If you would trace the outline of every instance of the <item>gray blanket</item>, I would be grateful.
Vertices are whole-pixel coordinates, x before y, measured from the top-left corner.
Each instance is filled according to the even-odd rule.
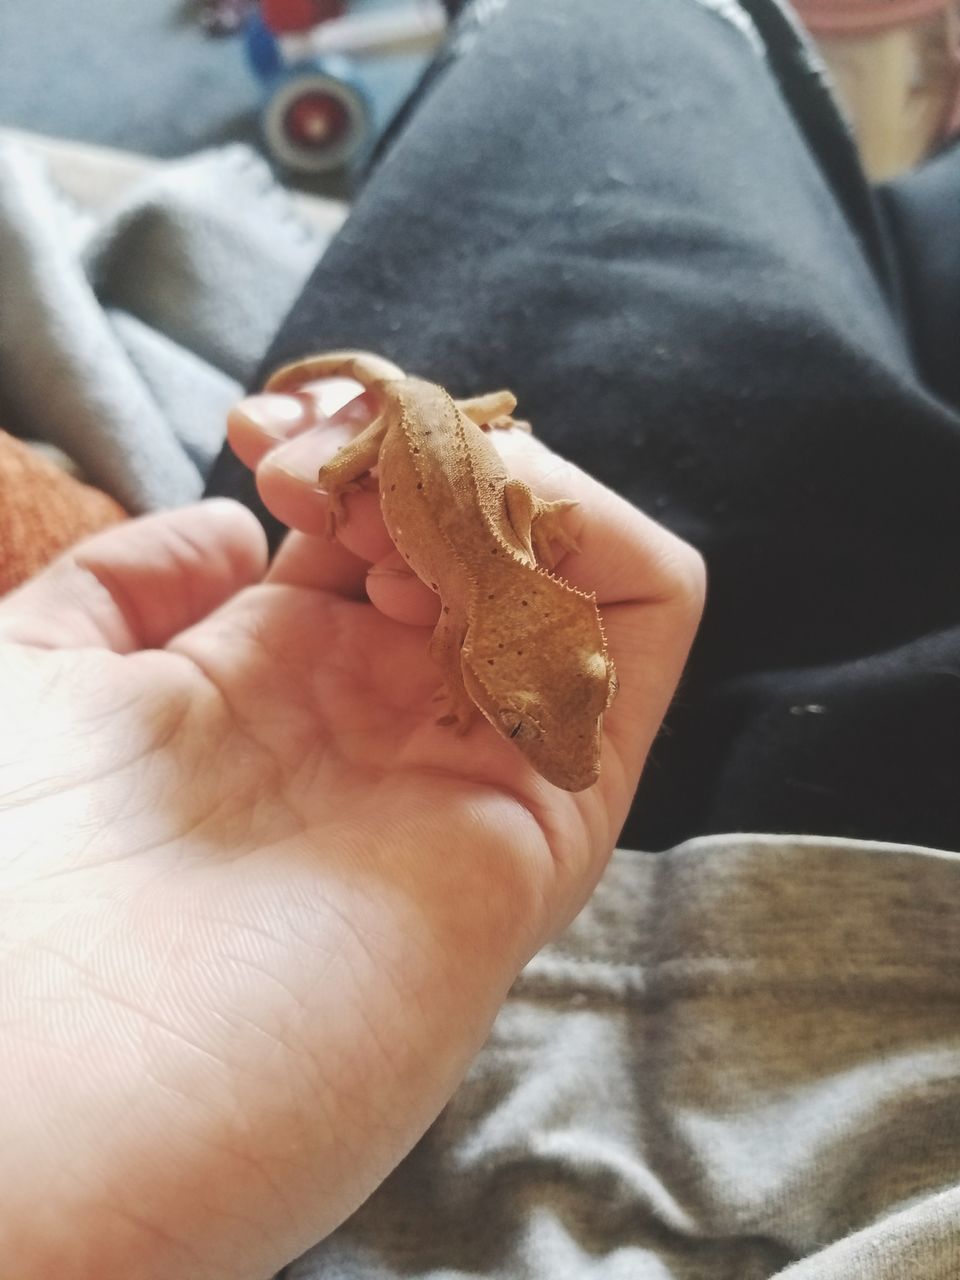
[[[563,939],[537,957],[522,976],[460,1092],[417,1149],[349,1223],[284,1273],[286,1280],[764,1280],[951,1280],[960,1278],[960,855],[919,848],[769,836],[698,839],[661,855],[619,851],[593,899]]]
[[[135,513],[188,501],[200,496],[204,476],[223,440],[225,411],[252,377],[268,343],[323,249],[322,239],[302,222],[260,158],[238,145],[160,167],[126,193],[105,215],[94,217],[61,194],[34,153],[13,141],[0,141],[0,423],[22,435],[54,443],[76,461],[84,475]]]

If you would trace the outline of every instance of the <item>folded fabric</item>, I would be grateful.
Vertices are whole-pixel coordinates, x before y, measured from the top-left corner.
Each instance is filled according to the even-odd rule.
[[[19,585],[80,538],[125,518],[124,510],[108,496],[76,479],[41,453],[0,430],[0,595]]]
[[[301,288],[324,246],[322,235],[299,218],[289,197],[273,180],[265,163],[244,147],[233,146],[155,168],[101,216],[79,208],[59,192],[35,153],[16,140],[0,141],[0,393],[8,425],[20,435],[47,440],[74,457],[88,479],[134,513],[185,502],[201,495],[205,475],[223,442],[225,411],[253,376],[270,337]]]
[[[284,1280],[402,1280],[839,1280],[955,1280],[960,1273],[960,1044],[957,1029],[960,855],[920,847],[807,837],[731,835],[696,839],[657,855],[618,850],[593,898],[563,938],[537,956],[521,976],[460,1090],[419,1146],[344,1227],[283,1272]]]

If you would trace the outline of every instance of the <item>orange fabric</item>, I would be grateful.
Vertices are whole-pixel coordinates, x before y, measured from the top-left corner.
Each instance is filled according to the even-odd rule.
[[[54,463],[0,429],[0,594],[7,592],[41,569],[61,552],[84,536],[124,519],[126,514],[116,502],[101,492],[69,476]]]
[[[947,53],[954,65],[954,84],[949,96],[938,135],[943,140],[960,133],[960,0],[792,0],[797,13],[813,36],[823,39],[854,36],[867,36],[901,27],[932,20],[939,15],[945,18]]]

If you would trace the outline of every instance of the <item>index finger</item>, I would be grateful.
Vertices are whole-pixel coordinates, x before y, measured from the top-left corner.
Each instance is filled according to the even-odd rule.
[[[306,384],[296,393],[262,393],[243,398],[227,415],[227,438],[234,453],[255,473],[259,496],[274,516],[292,530],[317,537],[324,536],[328,528],[328,499],[317,483],[318,469],[372,419],[376,411],[375,398],[352,379],[338,377]],[[392,546],[381,517],[375,493],[352,494],[348,504],[351,519],[338,530],[338,541],[355,556],[372,563],[388,554]]]

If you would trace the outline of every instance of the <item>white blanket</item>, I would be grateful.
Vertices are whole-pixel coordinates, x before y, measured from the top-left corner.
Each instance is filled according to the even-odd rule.
[[[19,434],[56,444],[78,463],[84,476],[135,513],[189,501],[201,495],[204,477],[222,443],[226,410],[251,379],[274,332],[325,246],[326,237],[298,213],[295,204],[274,182],[264,161],[239,145],[148,168],[98,209],[84,208],[57,186],[37,150],[15,138],[0,138],[0,423]]]

